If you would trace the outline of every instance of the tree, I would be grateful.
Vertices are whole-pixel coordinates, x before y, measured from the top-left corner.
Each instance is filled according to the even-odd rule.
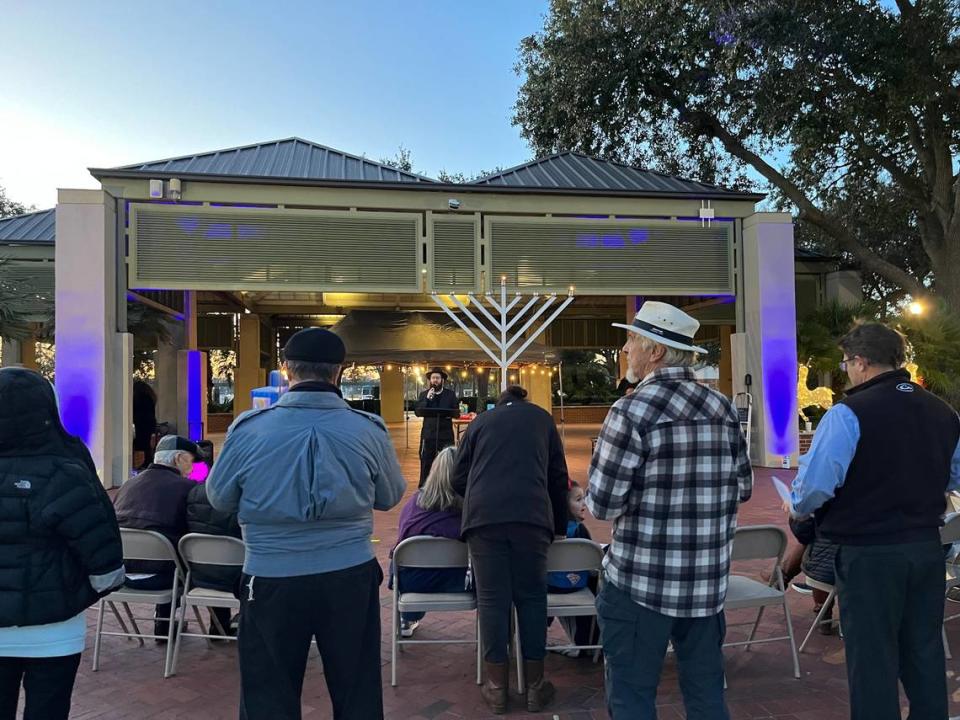
[[[956,171],[960,142],[960,8],[957,0],[692,0],[553,0],[542,32],[522,40],[517,70],[525,76],[513,119],[538,153],[572,149],[691,176],[704,182],[741,183],[749,167],[797,210],[799,222],[826,237],[858,262],[865,273],[913,297],[935,291],[955,313],[960,312],[960,175]],[[855,223],[865,223],[877,234],[885,227],[865,212],[847,213],[843,205],[856,199],[856,188],[866,186],[890,194],[901,204],[922,248],[921,262],[905,263],[869,243]]]
[[[9,198],[4,187],[0,184],[0,218],[10,217],[27,213],[35,210],[35,206],[26,206]]]

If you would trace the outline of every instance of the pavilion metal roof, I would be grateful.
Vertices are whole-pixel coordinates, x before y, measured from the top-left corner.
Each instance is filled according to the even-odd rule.
[[[722,197],[743,199],[763,197],[754,193],[732,190],[589,156],[578,152],[567,151],[554,154],[472,181],[470,185],[493,186],[500,188],[522,188],[544,190],[565,190],[613,192],[636,194],[681,196],[701,198]]]
[[[301,180],[388,183],[436,183],[433,179],[413,173],[399,170],[390,166],[296,137],[284,139],[107,169],[90,168],[91,173],[96,177],[136,174],[148,176],[167,175],[232,177]]]
[[[53,244],[55,239],[55,209],[49,209],[11,217],[0,219],[0,243],[9,244]]]

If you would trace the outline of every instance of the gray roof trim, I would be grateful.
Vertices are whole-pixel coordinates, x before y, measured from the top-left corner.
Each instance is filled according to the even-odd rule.
[[[39,244],[53,244],[55,237],[55,209],[49,209],[1,219],[0,220],[0,242],[8,244],[22,243]]]
[[[283,139],[128,165],[110,169],[90,168],[90,172],[97,178],[114,175],[115,171],[125,171],[155,177],[160,173],[169,173],[173,178],[187,175],[228,176],[381,183],[386,182],[421,184],[435,184],[435,179],[413,173],[399,170],[390,166],[296,137]]]
[[[685,179],[616,162],[593,157],[576,152],[569,151],[557,153],[472,181],[469,186],[481,186],[523,188],[541,190],[551,188],[583,191],[588,190],[659,196],[668,195],[699,198],[722,197],[748,199],[762,199],[765,195],[728,189],[705,183]]]
[[[210,182],[362,189],[385,189],[461,193],[485,193],[614,197],[642,197],[672,199],[723,199],[757,202],[765,198],[766,194],[748,193],[727,190],[711,192],[624,190],[613,189],[487,185],[448,183],[381,182],[341,181],[258,176],[218,175],[153,171],[149,173],[119,169],[104,169],[90,168],[90,173],[99,180],[106,178],[127,179],[143,179],[148,176],[155,179],[177,178],[184,181]]]

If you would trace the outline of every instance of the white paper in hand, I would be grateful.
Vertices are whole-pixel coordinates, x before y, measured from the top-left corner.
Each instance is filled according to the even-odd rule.
[[[776,477],[772,476],[772,481],[775,488],[782,501],[786,503],[791,509],[793,508],[792,503],[791,491],[786,484],[785,484]]]

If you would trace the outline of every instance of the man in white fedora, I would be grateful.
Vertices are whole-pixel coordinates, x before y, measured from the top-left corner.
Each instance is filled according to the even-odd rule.
[[[687,716],[701,720],[726,720],[722,647],[725,631],[723,609],[738,505],[751,497],[752,469],[736,410],[729,399],[696,381],[692,367],[702,349],[693,342],[700,323],[672,305],[651,301],[644,304],[630,325],[614,324],[629,331],[623,349],[628,361],[627,381],[639,383],[634,392],[614,403],[604,423],[591,464],[587,505],[597,518],[613,520],[613,539],[604,562],[605,579],[597,603],[606,668],[606,689],[610,716],[616,720],[643,720],[656,718],[655,702],[660,673],[668,642],[672,641],[678,659],[680,684]]]

